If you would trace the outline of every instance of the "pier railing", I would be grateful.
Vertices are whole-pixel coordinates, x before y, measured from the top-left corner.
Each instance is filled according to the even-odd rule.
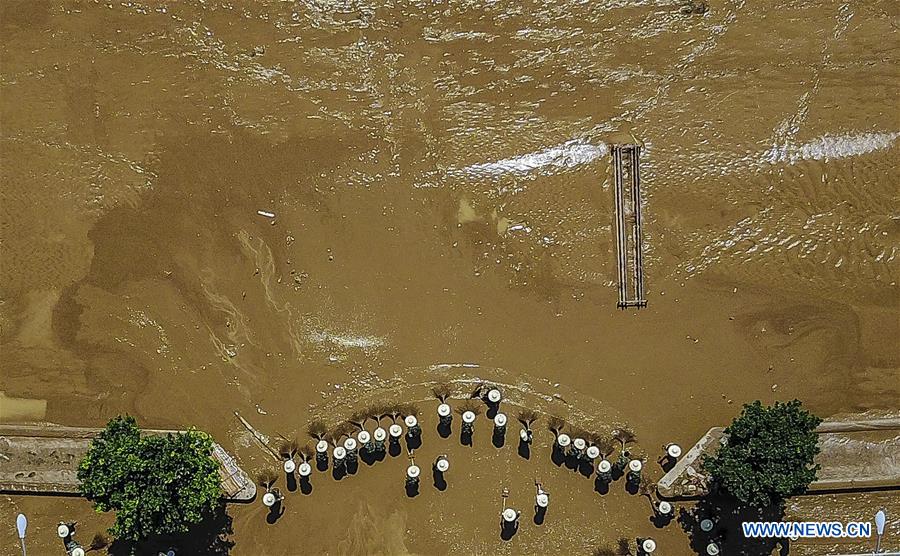
[[[647,303],[644,290],[641,201],[640,188],[640,162],[641,145],[613,145],[612,150],[614,181],[615,224],[618,277],[618,307],[623,309],[629,307],[645,307]],[[629,293],[629,274],[631,274],[631,293]]]

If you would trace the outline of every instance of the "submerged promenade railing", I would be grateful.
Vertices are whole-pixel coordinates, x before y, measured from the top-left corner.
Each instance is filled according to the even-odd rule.
[[[642,227],[639,162],[641,147],[636,145],[614,145],[612,149],[614,180],[615,222],[618,280],[618,308],[637,307],[645,307],[647,303],[644,290],[643,268]],[[633,295],[629,296],[628,274],[632,274],[631,287]],[[631,273],[629,273],[629,258],[631,262]],[[631,238],[628,232],[630,222]],[[626,180],[630,184],[626,188]]]

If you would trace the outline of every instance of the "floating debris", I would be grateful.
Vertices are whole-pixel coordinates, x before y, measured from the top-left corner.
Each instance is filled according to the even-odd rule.
[[[272,212],[260,210],[258,210],[257,213],[259,215],[267,218],[274,219],[276,215]]]

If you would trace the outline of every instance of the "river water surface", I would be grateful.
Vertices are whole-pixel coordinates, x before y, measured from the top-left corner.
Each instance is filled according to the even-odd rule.
[[[338,482],[316,474],[313,494],[289,493],[283,518],[268,525],[261,503],[233,508],[235,554],[402,553],[585,554],[620,537],[655,536],[664,554],[691,554],[688,539],[676,524],[660,530],[650,524],[647,500],[623,492],[620,482],[602,497],[586,479],[549,462],[550,434],[541,426],[530,461],[515,454],[515,426],[505,448],[492,447],[484,418],[471,448],[437,438],[428,388],[435,380],[458,379],[460,397],[480,379],[502,383],[511,403],[538,407],[603,433],[627,424],[652,462],[668,440],[689,446],[710,427],[729,422],[745,401],[799,398],[819,415],[896,412],[900,395],[898,151],[898,4],[888,1],[847,2],[710,0],[707,12],[686,15],[670,1],[534,1],[54,2],[0,1],[2,193],[0,207],[2,372],[0,418],[96,427],[126,411],[153,428],[194,426],[209,431],[251,471],[271,463],[232,414],[237,410],[266,435],[300,435],[313,415],[335,421],[369,399],[420,401],[426,438],[417,460],[427,470],[437,453],[451,455],[448,490],[436,491],[427,472],[419,496],[408,499],[403,488],[404,457],[392,458]],[[647,309],[617,311],[610,144],[641,141]],[[54,524],[65,517],[99,529],[107,524],[84,501],[3,497],[0,518],[9,524],[20,510],[30,513],[35,554],[58,550]],[[900,509],[888,496],[800,499],[790,509],[800,516],[868,520],[876,507],[892,503],[895,545]],[[524,523],[512,541],[500,540],[496,519],[504,486]],[[531,522],[535,478],[553,494],[552,509],[540,527]],[[800,542],[790,554],[828,554],[835,546]],[[2,526],[0,553],[15,553],[17,543],[11,527]]]

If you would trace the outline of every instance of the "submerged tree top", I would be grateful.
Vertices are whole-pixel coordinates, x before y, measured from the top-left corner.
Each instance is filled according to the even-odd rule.
[[[805,492],[809,484],[815,480],[819,466],[813,462],[818,452],[818,435],[813,431],[821,422],[820,418],[803,409],[800,401],[794,400],[786,403],[777,402],[772,406],[763,406],[760,401],[745,405],[741,413],[725,431],[726,440],[714,456],[706,459],[703,464],[706,471],[710,473],[715,487],[734,497],[743,504],[760,508],[780,506],[785,498]]]
[[[212,441],[207,434],[194,430],[176,434],[146,436],[142,437],[134,418],[119,416],[109,421],[104,431],[95,439],[79,467],[78,476],[83,494],[93,502],[98,512],[116,511],[116,521],[111,531],[117,537],[130,541],[140,541],[154,535],[183,533],[214,510],[220,499],[221,494],[217,462],[211,457]]]

